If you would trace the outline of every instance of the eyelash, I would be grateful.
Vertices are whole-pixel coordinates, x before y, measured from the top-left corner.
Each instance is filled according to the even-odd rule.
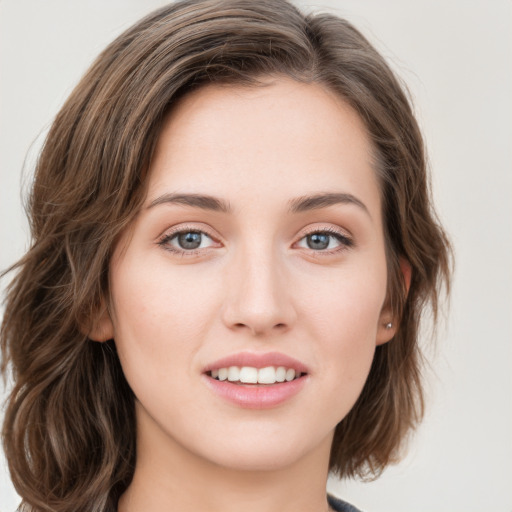
[[[211,247],[186,250],[174,247],[169,243],[178,236],[182,234],[193,233],[205,235],[215,243],[217,239],[203,229],[199,229],[195,227],[181,227],[165,234],[158,240],[157,244],[166,250],[174,254],[184,257],[192,257],[211,248]],[[341,245],[333,249],[324,249],[320,250],[308,249],[315,257],[319,257],[332,255],[348,249],[354,246],[353,240],[349,237],[332,228],[327,228],[323,229],[313,229],[302,236],[295,245],[309,236],[317,234],[323,235],[327,235],[336,239]]]
[[[186,257],[194,256],[209,249],[209,247],[207,248],[186,250],[174,247],[169,243],[181,234],[194,233],[205,235],[214,242],[217,240],[213,236],[203,229],[199,229],[196,227],[187,227],[185,226],[164,234],[157,242],[159,246],[168,251],[179,256]]]
[[[346,250],[354,246],[354,242],[353,239],[346,235],[333,228],[327,228],[323,229],[313,229],[305,234],[300,238],[299,242],[305,239],[309,236],[316,234],[322,234],[327,235],[336,239],[340,244],[340,246],[332,249],[328,249],[318,250],[309,249],[314,256],[318,257],[334,255]]]

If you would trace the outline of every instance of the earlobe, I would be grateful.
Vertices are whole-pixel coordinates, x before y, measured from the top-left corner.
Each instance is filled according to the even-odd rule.
[[[92,321],[89,328],[85,330],[84,334],[86,334],[91,340],[99,342],[104,342],[114,338],[114,329],[110,314],[106,305],[102,304],[101,309],[96,317]]]
[[[389,308],[384,308],[379,319],[379,325],[377,331],[376,345],[381,345],[390,341],[395,335],[398,329],[399,318],[395,318]],[[401,257],[399,260],[400,269],[402,273],[405,290],[405,296],[407,297],[410,287],[412,275],[412,268],[410,264],[406,259]]]
[[[397,331],[395,322],[394,322],[385,315],[380,318],[378,327],[377,332],[376,345],[380,345],[384,344],[388,342],[393,338]]]

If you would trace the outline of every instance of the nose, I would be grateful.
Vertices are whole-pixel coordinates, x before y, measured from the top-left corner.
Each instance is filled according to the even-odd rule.
[[[238,255],[228,271],[228,275],[225,282],[226,286],[226,292],[222,315],[224,324],[231,330],[245,331],[255,336],[263,336],[279,332],[285,332],[291,328],[296,320],[297,316],[293,301],[293,286],[282,261],[277,256],[272,254],[272,249],[265,250],[256,251],[247,250]]]

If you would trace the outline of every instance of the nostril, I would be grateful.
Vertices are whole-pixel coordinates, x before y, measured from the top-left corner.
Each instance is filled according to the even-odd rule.
[[[273,325],[271,321],[267,326],[263,325],[257,325],[255,321],[252,325],[251,323],[237,322],[230,327],[235,331],[241,332],[246,329],[247,329],[251,332],[256,336],[263,336],[272,332],[277,333],[284,333],[288,328],[288,324],[282,322],[274,324]]]

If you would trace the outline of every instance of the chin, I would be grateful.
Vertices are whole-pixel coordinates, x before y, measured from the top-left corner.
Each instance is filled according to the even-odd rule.
[[[301,431],[291,432],[281,426],[278,432],[270,432],[263,429],[256,433],[247,428],[238,436],[232,435],[210,442],[201,449],[197,450],[196,454],[208,460],[214,464],[231,470],[242,471],[278,471],[290,467],[315,454],[321,453],[327,465],[333,436],[333,430],[325,436],[311,436]]]
[[[296,448],[285,452],[282,451],[278,453],[274,450],[270,450],[256,446],[251,449],[238,450],[233,453],[213,454],[210,459],[214,464],[229,470],[244,472],[257,472],[276,471],[283,470],[293,465],[302,458],[303,454],[298,452]]]

